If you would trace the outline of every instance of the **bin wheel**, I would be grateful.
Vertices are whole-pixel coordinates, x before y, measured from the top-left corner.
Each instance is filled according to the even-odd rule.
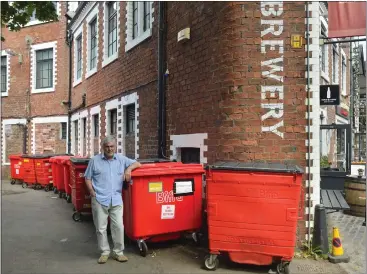
[[[12,184],[10,185],[14,185],[16,182],[13,178],[10,183]]]
[[[277,265],[277,274],[290,274],[289,266],[289,262],[283,262]]]
[[[54,187],[53,190],[54,194],[57,194],[58,192],[56,187]]]
[[[140,255],[143,257],[146,257],[148,253],[148,248],[146,243],[144,242],[146,241],[141,241],[140,251]]]
[[[42,186],[40,185],[36,185],[36,189],[38,190],[42,189]]]
[[[49,187],[50,186],[45,186],[44,188],[45,192],[48,192],[50,190]]]
[[[62,192],[59,191],[58,193],[58,197],[61,198],[63,197]]]
[[[204,262],[204,266],[206,270],[210,270],[212,271],[216,270],[219,264],[219,261],[217,256],[214,257],[213,255],[207,255],[205,258]]]
[[[24,181],[22,184],[22,188],[27,188],[28,186]]]
[[[77,212],[74,212],[72,216],[73,220],[76,222],[77,222],[81,221],[82,217],[81,219],[81,213]]]
[[[71,197],[72,196],[68,195],[66,201],[68,202],[66,203],[71,203]]]

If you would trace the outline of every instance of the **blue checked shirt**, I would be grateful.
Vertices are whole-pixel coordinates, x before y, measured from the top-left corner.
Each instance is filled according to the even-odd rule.
[[[122,199],[123,177],[125,170],[136,161],[128,158],[120,154],[115,154],[111,160],[107,160],[103,153],[95,156],[90,159],[87,169],[85,173],[85,178],[92,181],[92,184],[96,194],[96,200],[102,205],[107,207],[111,205],[113,206],[122,205]]]

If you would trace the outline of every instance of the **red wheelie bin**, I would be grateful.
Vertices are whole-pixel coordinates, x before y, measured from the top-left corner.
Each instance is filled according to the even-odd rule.
[[[146,242],[158,242],[177,239],[184,233],[193,233],[193,237],[200,230],[202,221],[202,179],[205,172],[201,164],[183,164],[179,162],[165,162],[161,163],[154,163],[142,164],[142,166],[132,172],[132,183],[125,184],[123,192],[124,210],[124,225],[126,235],[132,240],[136,241],[141,255],[144,257],[147,255],[148,249]]]
[[[85,182],[84,174],[87,168],[90,158],[83,158],[71,157],[70,160],[71,164],[70,169],[70,173],[71,191],[72,201],[74,208],[74,212],[72,216],[74,221],[82,221],[82,217],[84,213],[91,214],[91,198]]]
[[[233,262],[258,265],[266,265],[277,264],[277,273],[289,273],[289,264],[293,257],[296,244],[296,237],[297,223],[302,210],[301,196],[303,201],[302,175],[303,171],[299,167],[279,164],[218,162],[207,167],[206,178],[206,191],[210,255],[205,258],[204,265],[207,270],[215,270],[219,264],[218,256],[222,253],[227,253]]]
[[[50,160],[52,167],[52,171],[54,183],[54,186],[53,190],[55,194],[58,193],[59,198],[66,198],[64,180],[63,160],[68,158],[69,160],[70,156],[63,155],[59,155],[51,158]]]
[[[31,157],[35,158],[34,159],[36,175],[37,187],[38,189],[43,188],[47,192],[53,188],[53,183],[52,170],[50,161],[51,155],[35,155]]]
[[[20,154],[15,154],[17,155],[10,155],[9,157],[10,161],[11,175],[11,184],[13,185],[17,182],[22,182],[24,178],[24,171],[22,163],[22,159]]]
[[[24,175],[24,177],[22,186],[23,188],[27,188],[30,185],[34,187],[32,188],[36,188],[36,182],[37,184],[36,175],[34,157],[33,159],[31,155],[23,155],[21,156],[22,160]]]
[[[65,157],[65,158],[61,160],[61,163],[63,168],[63,172],[64,176],[63,175],[64,181],[64,186],[65,190],[66,198],[67,203],[71,203],[72,197],[71,185],[70,178],[70,170],[71,166],[70,155],[69,157]]]

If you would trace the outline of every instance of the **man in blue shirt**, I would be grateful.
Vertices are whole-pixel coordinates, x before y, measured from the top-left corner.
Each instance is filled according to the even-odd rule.
[[[116,143],[114,137],[108,136],[102,141],[103,153],[96,155],[90,159],[85,175],[86,184],[91,196],[91,202],[93,218],[96,229],[98,244],[99,248],[102,253],[98,261],[101,264],[106,263],[110,255],[110,248],[107,236],[107,231],[108,217],[110,217],[112,238],[114,245],[112,256],[116,260],[120,262],[125,262],[129,259],[123,254],[124,246],[123,208],[122,194],[123,182],[129,182],[131,179],[131,172],[142,165],[136,161],[115,153]]]

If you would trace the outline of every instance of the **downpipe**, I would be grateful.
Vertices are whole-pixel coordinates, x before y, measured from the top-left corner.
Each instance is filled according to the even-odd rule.
[[[310,64],[309,60],[309,56],[310,52],[309,51],[310,39],[309,26],[310,28],[309,21],[309,6],[310,2],[306,2],[306,25],[307,29],[306,31],[307,41],[306,45],[307,49],[307,99],[307,111],[308,117],[307,122],[308,134],[307,132],[308,146],[308,153],[307,151],[308,157],[307,165],[308,169],[308,183],[309,181],[307,193],[308,195],[308,201],[307,199],[308,208],[310,209],[311,192],[310,181],[311,162],[310,157],[310,77],[309,72],[310,74],[309,64]],[[311,221],[311,212],[309,211],[307,219],[308,225],[308,239],[309,247],[311,244],[311,229],[310,225]]]
[[[73,38],[72,33],[70,29],[68,29],[67,32],[67,44],[69,47],[69,76],[68,74],[69,80],[68,100],[67,104],[68,106],[68,128],[67,133],[68,131],[68,136],[67,153],[71,155],[71,119],[72,101],[71,103],[72,97],[72,42]]]
[[[158,151],[157,149],[158,158],[166,158],[165,154],[166,152],[166,113],[165,90],[165,64],[166,60],[165,59],[166,53],[165,48],[166,36],[166,15],[165,17],[166,2],[162,1],[158,3],[159,7],[159,15],[158,22],[159,26],[158,41]]]

